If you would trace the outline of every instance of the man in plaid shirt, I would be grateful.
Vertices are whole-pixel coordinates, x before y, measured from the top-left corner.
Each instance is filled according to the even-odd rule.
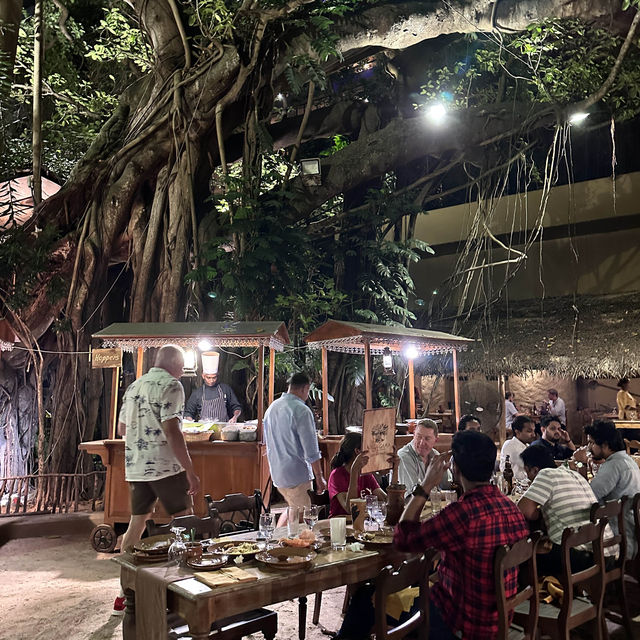
[[[452,441],[454,479],[463,487],[464,493],[458,501],[449,505],[437,515],[421,523],[419,517],[431,490],[438,485],[449,465],[449,455],[437,456],[430,465],[422,482],[416,486],[396,529],[393,545],[402,552],[419,552],[433,546],[442,552],[442,560],[438,568],[439,580],[430,592],[430,640],[461,638],[465,640],[489,640],[495,638],[498,628],[493,566],[496,547],[506,544],[511,545],[530,533],[525,519],[514,503],[489,482],[495,465],[497,450],[489,436],[473,431],[463,431],[455,434]],[[507,597],[514,595],[517,589],[517,568],[508,572],[505,583]]]

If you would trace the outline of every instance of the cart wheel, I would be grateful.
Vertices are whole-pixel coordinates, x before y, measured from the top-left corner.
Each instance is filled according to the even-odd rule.
[[[93,548],[96,552],[110,553],[114,551],[117,543],[117,535],[115,529],[109,525],[103,524],[95,527],[90,535],[90,541]]]

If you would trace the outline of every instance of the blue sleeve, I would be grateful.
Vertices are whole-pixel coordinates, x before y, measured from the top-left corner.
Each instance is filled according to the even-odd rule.
[[[297,412],[297,432],[302,447],[304,459],[308,462],[312,463],[322,458],[319,448],[318,439],[312,411],[305,405],[303,410]]]

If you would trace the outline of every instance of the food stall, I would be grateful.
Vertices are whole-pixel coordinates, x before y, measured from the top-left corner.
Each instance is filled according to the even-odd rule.
[[[250,442],[210,440],[200,438],[190,441],[187,437],[187,444],[195,469],[201,481],[201,488],[194,498],[194,512],[203,517],[207,510],[204,495],[209,494],[216,500],[230,493],[239,492],[251,495],[256,488],[266,488],[269,471],[262,438],[262,420],[264,412],[264,393],[265,347],[269,350],[268,403],[273,402],[275,373],[275,351],[282,351],[289,339],[285,325],[280,322],[226,322],[146,323],[115,323],[91,336],[102,349],[92,349],[92,359],[100,364],[92,366],[108,366],[113,369],[109,422],[110,434],[109,439],[80,443],[80,450],[100,456],[107,471],[104,502],[104,523],[95,528],[91,535],[92,545],[98,551],[112,551],[115,547],[118,534],[125,530],[129,520],[129,493],[124,474],[124,440],[116,437],[119,366],[122,360],[117,357],[122,351],[134,353],[137,379],[152,363],[144,363],[147,349],[161,347],[166,344],[176,344],[195,353],[200,344],[200,349],[250,347],[257,347],[258,361],[257,392],[257,440]],[[168,517],[159,503],[152,517],[157,522],[168,522]]]
[[[306,336],[305,341],[311,349],[322,349],[322,391],[328,390],[328,352],[330,351],[364,355],[365,364],[365,386],[366,408],[373,409],[372,378],[372,356],[381,356],[385,359],[390,359],[392,355],[404,354],[408,361],[409,417],[414,420],[416,416],[414,385],[414,358],[426,355],[451,353],[454,391],[455,419],[456,427],[460,417],[460,401],[457,357],[457,353],[466,349],[474,340],[467,338],[437,331],[382,325],[330,320]],[[322,393],[323,438],[321,448],[324,460],[329,461],[339,446],[329,434],[328,393]],[[411,438],[399,434],[396,438],[396,447],[401,447]]]

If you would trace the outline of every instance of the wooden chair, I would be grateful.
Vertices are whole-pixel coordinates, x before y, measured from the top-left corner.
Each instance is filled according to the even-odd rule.
[[[213,640],[237,640],[254,633],[261,632],[267,640],[274,640],[277,632],[277,613],[266,609],[257,609],[247,613],[222,619],[212,625],[209,636]],[[188,627],[181,618],[176,615],[168,617],[169,630],[168,640],[192,640]]]
[[[152,520],[147,520],[147,531],[148,535],[156,535],[164,533],[169,533],[172,527],[177,526],[185,528],[187,533],[195,531],[195,539],[199,540],[207,538],[213,538],[218,537],[220,529],[220,522],[219,518],[213,518],[209,517],[201,518],[195,515],[186,515],[174,518],[169,524],[158,525]]]
[[[607,501],[604,505],[593,504],[590,513],[590,522],[597,523],[601,521],[607,522],[614,518],[617,519],[618,534],[613,537],[603,541],[603,548],[619,545],[618,563],[611,569],[605,569],[603,584],[605,592],[608,584],[614,583],[620,603],[620,608],[624,627],[628,637],[633,640],[633,635],[631,619],[629,612],[624,579],[625,575],[627,556],[627,542],[625,520],[625,505],[628,498],[625,496],[618,500]],[[605,616],[603,614],[602,623],[606,626]],[[606,628],[602,629],[606,638],[607,633]]]
[[[536,531],[531,537],[523,538],[511,546],[503,545],[497,548],[494,560],[494,580],[498,614],[498,622],[499,626],[496,640],[532,640],[536,638],[539,606],[538,599],[536,555],[541,533]],[[517,593],[507,599],[505,589],[505,575],[506,571],[515,568],[519,569]],[[514,624],[511,623],[511,615],[515,610]],[[523,566],[526,572],[524,580],[522,573]]]
[[[631,449],[635,449],[640,451],[640,441],[637,440],[624,438],[624,442],[626,447],[626,451],[628,455],[631,455]]]
[[[563,532],[561,548],[562,558],[562,573],[560,581],[562,585],[564,594],[561,605],[540,603],[539,614],[539,628],[542,635],[546,634],[555,639],[569,640],[569,631],[591,620],[595,621],[593,636],[596,640],[602,640],[603,636],[602,614],[604,566],[603,537],[606,522],[601,520],[598,524],[588,523],[576,529],[568,528]],[[573,573],[571,567],[570,550],[585,544],[592,544],[594,564],[586,569]],[[577,586],[589,593],[589,598],[575,595],[574,590]]]
[[[404,561],[397,570],[390,566],[383,568],[376,580],[376,586],[374,599],[375,613],[375,632],[376,640],[394,640],[405,637],[411,633],[420,640],[428,640],[429,632],[429,574],[436,551],[431,549],[421,556]],[[418,603],[418,610],[406,621],[390,629],[387,622],[386,603],[388,596],[401,590],[415,585],[419,586]]]
[[[640,493],[637,493],[632,499],[632,510],[634,518],[634,522],[635,538],[637,546],[635,557],[627,563],[627,572],[635,579],[638,584],[640,584]]]
[[[222,500],[213,500],[209,494],[204,496],[208,506],[209,517],[220,519],[220,526],[219,535],[223,536],[244,531],[259,530],[259,521],[261,512],[265,509],[261,492],[256,488],[252,497],[239,493],[226,495]]]
[[[307,491],[312,505],[318,506],[318,516],[320,520],[325,519],[329,517],[329,511],[330,499],[327,489],[321,495],[312,490]],[[314,606],[314,610],[312,618],[312,622],[315,626],[319,624],[319,618],[322,600],[322,592],[315,593]],[[343,605],[343,614],[348,602],[348,588],[345,597],[345,605]]]

